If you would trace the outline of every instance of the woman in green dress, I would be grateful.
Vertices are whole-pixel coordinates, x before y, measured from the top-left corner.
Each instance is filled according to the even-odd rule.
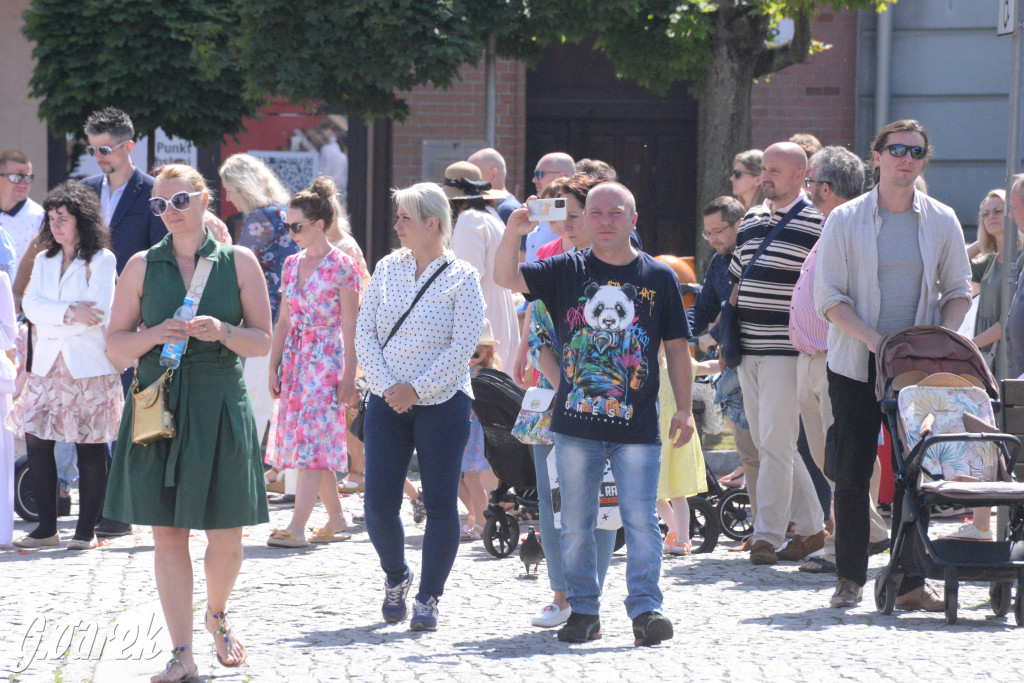
[[[208,541],[204,564],[207,586],[206,627],[214,636],[217,658],[223,666],[238,666],[245,660],[245,649],[226,623],[226,604],[242,562],[242,527],[268,521],[258,435],[242,376],[241,357],[265,356],[270,350],[271,315],[267,290],[260,265],[251,250],[216,243],[202,225],[210,193],[200,173],[185,165],[166,165],[157,178],[149,207],[163,219],[169,233],[162,242],[130,259],[117,283],[108,334],[108,354],[123,361],[138,359],[137,386],[146,388],[164,373],[159,361],[164,343],[189,339],[179,367],[173,372],[168,403],[175,416],[176,436],[144,446],[132,443],[132,401],[126,402],[109,483],[104,515],[114,520],[153,526],[157,587],[174,652],[164,672],[150,679],[155,683],[195,679],[197,670],[191,649],[193,577],[189,547],[189,529],[205,529]],[[195,318],[187,322],[172,318],[181,305],[200,257],[213,263]]]

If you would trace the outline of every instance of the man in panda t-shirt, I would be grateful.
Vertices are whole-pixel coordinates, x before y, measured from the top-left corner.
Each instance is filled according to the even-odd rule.
[[[662,552],[655,505],[660,465],[660,439],[658,421],[659,347],[664,344],[674,396],[679,409],[672,418],[670,436],[678,446],[689,440],[694,430],[691,408],[692,370],[687,340],[690,334],[674,271],[629,244],[637,216],[633,194],[622,185],[608,181],[591,188],[585,205],[585,228],[593,241],[591,249],[521,265],[517,263],[518,236],[530,232],[529,211],[524,207],[512,213],[495,259],[494,281],[533,300],[542,298],[558,331],[561,376],[551,421],[562,503],[560,540],[571,615],[557,636],[566,642],[583,642],[600,637],[600,595],[593,533],[597,523],[598,491],[607,459],[611,460],[629,552],[627,556],[627,613],[632,620],[636,645],[653,645],[672,637],[672,623],[661,614],[662,594],[658,586]]]

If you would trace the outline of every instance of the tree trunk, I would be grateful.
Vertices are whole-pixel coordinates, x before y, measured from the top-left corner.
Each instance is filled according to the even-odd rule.
[[[701,209],[715,197],[732,194],[729,179],[734,155],[752,147],[752,119],[751,102],[754,79],[764,73],[783,68],[806,59],[810,36],[809,21],[805,14],[795,19],[795,39],[783,45],[768,47],[769,21],[764,15],[722,3],[714,15],[716,24],[712,44],[712,65],[702,86],[698,107],[698,136],[697,231],[695,265],[696,275],[700,281],[715,251],[699,234],[702,227]]]

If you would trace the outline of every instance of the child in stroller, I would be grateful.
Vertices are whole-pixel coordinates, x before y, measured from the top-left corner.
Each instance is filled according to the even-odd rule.
[[[896,595],[905,574],[945,580],[944,606],[947,623],[954,624],[957,618],[959,580],[990,581],[991,608],[998,617],[1009,612],[1012,584],[1017,581],[1015,612],[1017,625],[1024,625],[1024,485],[1013,481],[1012,473],[1020,443],[1014,436],[997,433],[992,401],[998,397],[996,382],[977,347],[957,333],[938,327],[920,326],[893,333],[881,339],[876,358],[876,392],[882,399],[882,409],[893,440],[893,465],[897,495],[894,504],[894,530],[890,564],[876,576],[874,592],[877,610],[890,615],[896,603]],[[1010,522],[1002,538],[988,544],[956,538],[930,539],[928,527],[932,504],[958,504],[977,507],[1008,506]]]

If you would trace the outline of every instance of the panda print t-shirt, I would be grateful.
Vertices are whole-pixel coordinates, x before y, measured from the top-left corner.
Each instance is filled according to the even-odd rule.
[[[553,432],[580,438],[620,443],[660,444],[658,414],[659,369],[658,352],[662,341],[691,336],[675,274],[669,267],[643,252],[628,265],[616,266],[597,259],[588,249],[519,266],[530,291],[525,298],[545,302],[562,346],[557,351],[561,368],[561,381],[555,401],[551,426]]]

